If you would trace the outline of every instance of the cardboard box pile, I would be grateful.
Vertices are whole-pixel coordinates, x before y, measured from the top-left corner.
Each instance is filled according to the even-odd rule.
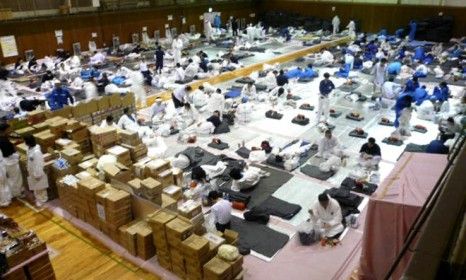
[[[204,279],[207,280],[228,280],[233,279],[234,275],[233,276],[232,266],[227,262],[218,257],[215,257],[205,264],[203,269],[204,275]]]
[[[162,183],[162,185],[164,188],[174,184],[174,179],[172,170],[168,169],[159,173],[157,177],[156,178],[158,181]]]
[[[137,132],[134,132],[126,130],[118,130],[119,143],[124,144],[131,146],[135,146],[142,143],[141,139],[139,137]]]
[[[193,234],[186,239],[182,242],[182,246],[185,259],[186,272],[189,279],[198,280],[203,280],[203,267],[209,260],[209,241],[203,237],[195,234]]]
[[[164,194],[171,197],[172,198],[177,201],[181,199],[182,197],[182,191],[181,187],[175,185],[171,185],[169,186],[164,188],[163,190],[163,194]]]
[[[169,245],[171,262],[172,266],[172,270],[175,274],[181,278],[185,278],[186,276],[185,255],[184,257],[183,251],[182,242],[188,238],[193,232],[193,228],[191,223],[187,220],[180,217],[178,217],[167,223],[166,228],[167,239]]]
[[[162,194],[161,197],[162,202],[161,204],[161,208],[163,209],[167,209],[171,211],[176,211],[177,209],[177,201],[169,196]]]
[[[144,178],[150,177],[154,178],[158,178],[159,174],[165,171],[170,169],[170,164],[168,161],[161,159],[155,159],[157,160],[152,160],[146,163],[145,166],[145,171]]]
[[[100,230],[115,241],[120,242],[119,227],[129,223],[132,219],[131,196],[128,192],[116,189],[107,185],[105,189],[96,194],[97,206],[97,214],[100,220]]]
[[[105,183],[93,177],[87,177],[87,178],[80,180],[77,185],[78,187],[78,196],[77,213],[79,218],[97,228],[99,228],[100,225],[98,217],[97,204],[96,194],[105,189]]]
[[[42,122],[46,120],[46,115],[44,110],[34,110],[36,111],[29,112],[27,113],[27,117],[28,123],[32,124],[33,125]]]
[[[51,118],[46,121],[52,134],[54,134],[60,137],[62,136],[66,128],[67,124],[69,120],[65,118],[58,116]]]
[[[137,256],[145,260],[152,258],[155,254],[155,248],[153,240],[153,233],[152,229],[147,222],[139,220],[130,223],[119,228],[121,237],[121,242],[122,246],[126,248],[132,255]]]
[[[171,170],[173,174],[174,182],[174,184],[180,187],[183,185],[183,171],[181,169],[177,168],[172,168]]]
[[[83,158],[83,154],[78,150],[74,148],[64,148],[60,153],[63,158],[67,160],[67,161],[70,165],[74,165],[76,166],[80,163]]]
[[[126,166],[118,162],[114,163],[109,163],[104,165],[103,167],[105,175],[108,181],[110,181],[114,180],[126,183],[130,181],[132,178],[132,171]]]
[[[104,154],[107,149],[113,146],[117,143],[117,132],[115,128],[104,128],[93,126],[89,128],[90,133],[93,153],[99,157]]]
[[[64,180],[58,180],[57,183],[57,189],[59,198],[61,202],[62,207],[73,216],[78,217],[78,205],[80,202],[78,194],[78,188],[77,184],[68,184],[64,182],[62,181]]]
[[[51,132],[50,129],[48,129],[41,132],[33,134],[33,135],[36,139],[38,145],[39,144],[43,153],[46,153],[48,149],[53,147],[55,143],[55,140],[59,138],[59,137]]]
[[[141,181],[142,193],[144,197],[159,205],[163,204],[162,203],[162,198],[161,198],[163,190],[162,184],[158,181],[151,177],[149,177]]]
[[[91,144],[89,136],[89,131],[87,126],[85,123],[76,121],[77,120],[69,120],[65,129],[65,136],[69,139],[73,140],[74,141],[80,146],[80,150],[84,153],[90,153],[91,151]]]
[[[106,152],[107,154],[112,155],[116,157],[118,162],[126,166],[128,166],[132,165],[132,162],[129,149],[126,148],[118,145],[116,145],[112,147],[107,149]]]
[[[193,200],[189,200],[185,202],[178,206],[178,213],[180,216],[189,220],[193,227],[193,231],[197,234],[203,234],[205,233],[205,229],[203,225],[204,221],[205,221],[204,216],[202,212],[202,204]]]
[[[128,184],[132,191],[132,193],[136,195],[141,197],[143,196],[141,183],[141,179],[137,178],[134,179],[129,181]]]
[[[121,144],[121,145],[129,150],[131,159],[134,162],[136,162],[147,155],[148,149],[146,145],[142,143],[139,144],[134,146],[133,146],[125,144]]]
[[[153,234],[153,238],[154,244],[156,248],[157,258],[160,265],[168,270],[172,270],[171,260],[168,241],[167,234],[166,225],[170,222],[176,218],[176,214],[170,211],[162,209],[152,214],[148,215],[148,222],[152,229]]]

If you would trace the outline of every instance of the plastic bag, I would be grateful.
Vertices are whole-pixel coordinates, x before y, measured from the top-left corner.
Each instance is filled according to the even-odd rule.
[[[304,222],[298,226],[298,234],[301,245],[308,246],[320,240],[320,231],[316,228],[314,224],[309,221]]]
[[[239,252],[237,248],[235,246],[224,244],[219,247],[218,252],[219,257],[227,261],[235,261],[239,256]]]

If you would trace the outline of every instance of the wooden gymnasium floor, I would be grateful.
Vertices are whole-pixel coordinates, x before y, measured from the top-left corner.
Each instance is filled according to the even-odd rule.
[[[57,216],[46,210],[37,211],[27,203],[16,200],[9,207],[0,209],[0,211],[4,213],[15,220],[18,224],[26,229],[34,230],[42,240],[46,242],[49,248],[49,253],[56,276],[58,280],[115,279],[135,280],[138,279],[157,280],[161,278],[151,274],[132,264],[116,254],[86,233],[78,229],[62,218]]]

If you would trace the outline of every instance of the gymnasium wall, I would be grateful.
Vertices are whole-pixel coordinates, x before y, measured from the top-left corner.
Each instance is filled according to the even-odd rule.
[[[365,3],[322,2],[308,1],[304,0],[298,1],[276,0],[263,0],[257,5],[260,12],[273,10],[278,11],[286,11],[298,13],[304,15],[310,15],[331,20],[336,13],[339,16],[342,23],[340,29],[345,27],[351,18],[359,19],[363,31],[377,32],[382,28],[386,28],[389,32],[393,32],[400,27],[407,26],[411,19],[416,19],[421,20],[429,17],[436,16],[440,12],[447,16],[453,16],[455,20],[454,35],[457,37],[466,36],[466,7],[450,7],[442,6],[412,5]],[[336,12],[332,12],[332,7],[336,8]]]
[[[199,17],[211,7],[221,13],[223,23],[231,16],[244,17],[249,21],[253,20],[248,16],[255,11],[252,2],[244,1],[233,3],[218,3],[210,5],[160,7],[155,9],[137,10],[71,15],[4,22],[0,23],[0,36],[15,35],[19,54],[24,56],[24,51],[33,49],[37,58],[54,54],[57,48],[63,48],[72,52],[72,44],[79,41],[83,51],[88,50],[88,40],[94,40],[99,48],[105,44],[110,47],[114,35],[119,36],[121,44],[130,42],[132,33],[141,33],[142,27],[147,26],[148,35],[152,38],[155,30],[160,30],[162,37],[165,33],[164,25],[169,23],[171,27],[176,27],[178,32],[189,32],[189,25],[195,25],[198,32],[203,30],[202,26],[203,22]],[[63,45],[57,45],[55,30],[63,30]],[[16,57],[4,58],[0,51],[0,62],[9,63],[16,61]],[[181,16],[186,17],[186,24],[182,25]],[[166,20],[168,15],[173,15],[173,21]],[[97,33],[97,38],[92,38],[93,32]]]

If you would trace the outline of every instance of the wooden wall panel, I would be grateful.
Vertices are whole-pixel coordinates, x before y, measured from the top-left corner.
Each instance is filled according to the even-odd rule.
[[[411,19],[416,19],[421,20],[430,17],[436,16],[440,12],[454,17],[455,21],[454,36],[465,36],[466,24],[466,8],[414,5],[367,4],[361,3],[316,2],[298,1],[268,0],[263,0],[257,8],[261,12],[273,10],[282,11],[288,11],[306,15],[310,15],[331,20],[335,13],[332,12],[331,8],[336,6],[336,14],[338,14],[342,23],[341,27],[345,27],[351,18],[355,18],[360,20],[363,30],[370,32],[376,32],[385,27],[390,32],[394,32],[398,27],[407,26]]]
[[[25,50],[33,49],[37,57],[54,54],[57,48],[61,47],[71,52],[73,42],[80,42],[83,50],[87,50],[88,42],[91,38],[92,31],[99,35],[94,40],[99,48],[105,45],[111,45],[113,35],[119,36],[121,43],[131,42],[131,33],[141,32],[143,26],[147,26],[151,38],[155,30],[160,30],[162,37],[165,32],[165,24],[169,23],[171,27],[176,27],[179,32],[180,28],[185,32],[189,31],[189,26],[195,24],[197,31],[202,31],[202,22],[198,17],[208,9],[208,5],[193,7],[163,7],[155,9],[125,11],[104,13],[73,15],[30,20],[5,22],[0,23],[0,36],[15,35],[19,52],[22,56]],[[212,5],[215,11],[222,11],[222,22],[226,21],[230,16],[249,17],[249,14],[255,12],[254,4],[250,2],[240,2],[238,3],[228,3]],[[57,46],[54,30],[63,30],[63,46]],[[17,58],[4,58],[0,53],[0,60],[6,63],[11,63]],[[187,22],[183,27],[180,21],[182,16],[186,16]],[[167,22],[167,15],[173,15],[173,22]]]

